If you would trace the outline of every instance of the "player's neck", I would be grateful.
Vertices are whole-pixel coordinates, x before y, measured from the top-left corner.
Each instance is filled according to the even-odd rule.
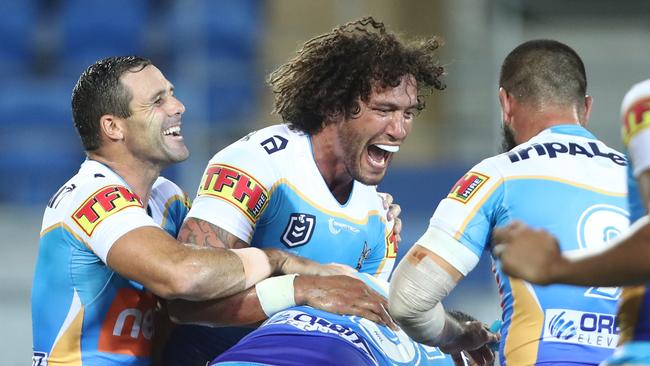
[[[352,189],[354,181],[352,177],[348,172],[342,158],[338,152],[339,148],[336,146],[337,140],[333,135],[332,130],[327,128],[314,135],[310,136],[311,140],[313,154],[315,163],[324,181],[332,194],[339,203],[345,203],[348,199]]]
[[[518,143],[522,143],[527,141],[541,132],[549,128],[560,125],[571,125],[569,124],[582,125],[579,121],[577,110],[569,108],[559,108],[555,109],[551,108],[544,108],[546,109],[525,112],[526,117],[522,122],[524,123],[518,123],[516,134]]]
[[[123,179],[136,195],[141,199],[146,208],[153,184],[160,174],[161,168],[149,162],[143,162],[131,156],[124,157],[120,156],[111,156],[97,152],[89,152],[88,158],[99,162],[107,166]]]

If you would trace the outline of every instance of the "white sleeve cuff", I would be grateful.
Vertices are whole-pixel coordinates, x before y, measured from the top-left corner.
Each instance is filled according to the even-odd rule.
[[[436,227],[430,226],[422,236],[415,244],[419,245],[430,250],[443,259],[465,276],[477,265],[479,258],[471,250],[447,233]]]

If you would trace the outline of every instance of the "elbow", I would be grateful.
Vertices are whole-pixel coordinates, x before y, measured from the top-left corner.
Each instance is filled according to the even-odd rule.
[[[408,296],[401,291],[391,291],[389,294],[389,312],[391,316],[398,324],[403,325],[412,323],[415,320],[420,318],[422,314],[430,309],[418,309],[413,301],[410,301]]]
[[[169,275],[166,281],[163,281],[157,288],[152,290],[156,295],[166,300],[181,299],[194,299],[195,297],[197,285],[190,276],[178,273],[174,273]]]
[[[202,285],[204,282],[204,275],[191,260],[187,261],[184,257],[178,260],[171,260],[167,265],[155,289],[151,288],[154,293],[160,297],[167,300],[179,299],[192,300],[204,300]]]
[[[437,307],[440,303],[436,296],[426,296],[426,291],[415,286],[407,281],[404,281],[402,277],[398,276],[390,282],[390,288],[388,300],[389,306],[389,313],[396,323],[403,327],[420,322],[425,317],[428,312]]]
[[[177,274],[171,282],[169,290],[170,298],[175,299],[198,300],[204,300],[204,297],[199,296],[201,293],[199,283],[196,278],[193,278],[193,276],[189,276],[185,273],[181,274]]]

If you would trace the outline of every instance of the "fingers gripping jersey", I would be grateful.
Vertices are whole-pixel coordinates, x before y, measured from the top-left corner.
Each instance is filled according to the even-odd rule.
[[[106,265],[107,254],[114,242],[127,232],[142,226],[160,226],[175,237],[189,208],[186,196],[174,183],[159,177],[153,186],[147,210],[143,208],[141,201],[118,175],[105,166],[95,161],[85,161],[76,176],[71,179],[52,197],[45,211],[32,292],[32,316],[35,365],[85,365],[90,364],[113,365],[149,365],[150,341],[154,333],[153,316],[156,298],[139,284],[122,277]]]
[[[385,211],[375,188],[356,181],[347,203],[341,204],[334,198],[322,177],[313,158],[309,136],[291,130],[285,125],[275,125],[253,133],[222,150],[211,159],[205,172],[189,215],[207,221],[224,229],[256,247],[276,247],[324,263],[334,262],[346,264],[365,272],[387,279],[392,269],[397,252],[393,235],[385,220]]]
[[[603,248],[609,240],[619,235],[629,225],[626,201],[625,171],[627,162],[623,155],[596,140],[588,131],[576,125],[562,125],[548,129],[507,153],[487,159],[477,165],[456,183],[446,199],[441,202],[430,221],[430,225],[447,232],[478,257],[490,244],[492,230],[516,220],[524,221],[533,227],[546,229],[559,239],[562,251],[568,255],[578,255]],[[610,288],[587,288],[559,285],[537,286],[510,278],[501,271],[497,260],[495,270],[502,303],[504,324],[500,354],[502,364],[517,366],[558,362],[574,362],[584,364],[597,364],[611,353],[618,339],[615,311],[619,290]]]
[[[401,330],[396,332],[387,327],[356,316],[344,316],[326,312],[306,306],[299,306],[279,312],[269,319],[259,328],[225,353],[213,361],[213,365],[230,362],[254,362],[271,365],[376,365],[380,366],[399,365],[445,366],[454,364],[450,357],[444,354],[437,348],[416,343]],[[387,295],[387,282],[365,274],[359,274],[359,277],[381,294]]]

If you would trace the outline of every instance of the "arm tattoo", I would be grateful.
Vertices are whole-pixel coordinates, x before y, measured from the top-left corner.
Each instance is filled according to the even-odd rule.
[[[234,235],[223,229],[204,220],[193,218],[188,218],[184,223],[178,235],[178,240],[185,243],[189,243],[201,246],[211,246],[219,248],[227,248],[232,249],[249,247],[248,243],[241,240]]]

